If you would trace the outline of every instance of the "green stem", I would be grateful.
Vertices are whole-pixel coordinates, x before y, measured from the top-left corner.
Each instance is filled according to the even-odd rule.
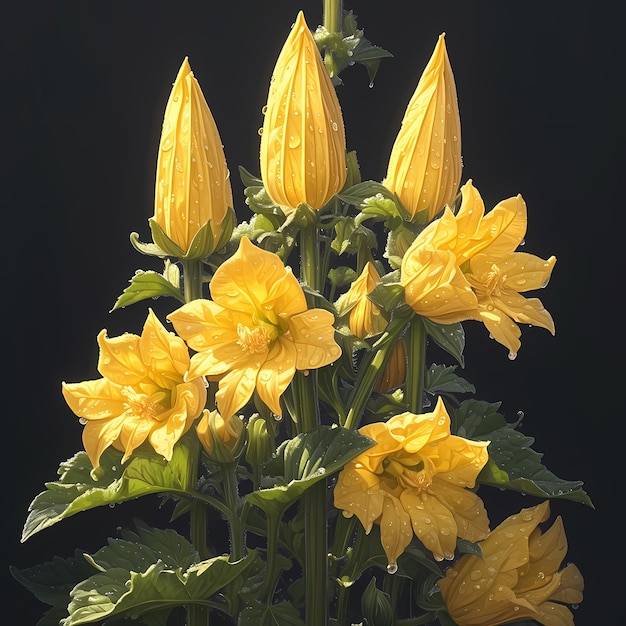
[[[407,319],[403,314],[392,318],[386,330],[374,344],[371,350],[365,354],[359,367],[359,371],[354,386],[353,390],[348,402],[349,409],[347,417],[343,426],[349,429],[356,429],[367,402],[390,356],[394,346],[406,326]]]
[[[416,414],[422,413],[423,409],[425,366],[426,332],[421,317],[416,315],[411,320],[408,340],[407,344],[407,369],[406,392],[406,403],[409,411]]]
[[[266,602],[268,606],[271,604],[276,586],[278,570],[277,563],[279,526],[282,513],[280,514],[267,514],[267,567],[265,575],[265,579],[260,594],[261,598],[265,597]]]
[[[230,562],[241,560],[244,556],[244,534],[240,516],[238,510],[239,499],[238,484],[236,474],[237,462],[223,464],[224,488],[226,502],[231,512],[229,516],[229,528],[231,544],[231,551]]]
[[[190,522],[190,534],[191,542],[197,550],[202,560],[208,558],[208,552],[206,543],[207,517],[206,505],[202,501],[194,500],[191,505]],[[202,260],[191,260],[182,262],[183,268],[183,284],[185,303],[202,297]],[[207,626],[209,622],[209,607],[195,604],[187,606],[188,620],[188,626]],[[190,460],[189,472],[193,472],[193,483],[197,478],[200,467],[201,448],[199,441]]]
[[[317,227],[317,223],[304,225],[300,232],[301,262],[301,279],[311,288],[321,292],[321,288],[319,254],[319,244]]]
[[[323,24],[330,35],[342,32],[342,16],[343,9],[341,0],[323,0]],[[332,51],[327,47],[325,51],[324,62],[329,72],[332,78],[337,74],[337,70]]]

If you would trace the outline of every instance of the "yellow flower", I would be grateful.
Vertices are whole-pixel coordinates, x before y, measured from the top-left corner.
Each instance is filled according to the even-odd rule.
[[[400,282],[404,286],[406,301],[417,313],[438,323],[449,324],[469,319],[483,322],[493,338],[508,348],[510,358],[514,358],[520,346],[520,330],[515,322],[541,326],[554,334],[554,322],[538,298],[527,299],[520,293],[544,287],[547,283],[557,258],[553,256],[545,260],[531,254],[514,251],[524,240],[527,224],[526,205],[521,196],[511,197],[499,203],[485,215],[483,200],[470,179],[461,189],[462,201],[457,214],[446,208],[442,216],[428,225],[417,237],[403,257]]]
[[[155,194],[155,219],[166,235],[186,253],[196,233],[210,220],[215,245],[221,234],[222,223],[229,207],[233,207],[231,183],[221,140],[213,117],[199,85],[193,73],[186,57],[179,70],[166,106],[158,153]]]
[[[124,452],[122,462],[126,461],[137,447],[147,440],[157,453],[170,460],[174,445],[189,428],[202,411],[206,400],[206,389],[202,379],[184,380],[190,362],[188,349],[183,340],[165,329],[150,309],[140,337],[129,332],[114,338],[108,338],[105,329],[98,334],[99,352],[98,370],[103,378],[77,383],[62,383],[62,393],[72,411],[84,421],[83,444],[94,468],[98,467],[101,454],[111,445]]]
[[[243,420],[235,414],[225,421],[218,412],[205,410],[196,427],[198,437],[203,447],[208,454],[214,456],[218,462],[232,462],[241,449],[245,440],[242,436],[244,428]]]
[[[566,604],[577,604],[582,601],[584,584],[578,568],[573,563],[558,571],[567,550],[567,542],[561,518],[557,519],[550,529],[543,534],[537,526],[549,517],[549,502],[525,509],[505,520],[481,542],[482,558],[465,554],[438,584],[450,615],[459,626],[482,625],[494,626],[531,619],[545,626],[573,626],[573,616]]]
[[[344,185],[346,178],[346,149],[344,125],[338,98],[315,42],[301,10],[277,60],[270,84],[260,144],[260,156],[261,176],[268,194],[287,214],[303,203],[314,209],[322,208]]]
[[[380,276],[371,262],[367,262],[359,277],[352,283],[348,291],[338,299],[336,305],[338,313],[341,316],[349,312],[349,327],[352,333],[361,339],[374,336],[382,333],[387,325],[387,321],[378,307],[367,297],[380,281]]]
[[[460,182],[462,165],[460,120],[455,82],[445,44],[444,33],[439,38],[432,56],[425,69],[405,112],[401,127],[392,149],[384,185],[398,196],[403,205],[413,218],[418,211],[426,209],[428,222],[455,198]]]
[[[341,350],[334,340],[333,314],[323,309],[308,309],[303,290],[289,268],[285,267],[278,256],[259,248],[243,237],[236,253],[217,269],[210,283],[211,300],[199,299],[186,304],[168,316],[178,333],[196,353],[191,359],[189,377],[203,376],[220,377],[216,400],[221,416],[226,419],[246,404],[256,389],[262,401],[277,415],[281,415],[280,397],[291,381],[296,371],[319,368],[332,362],[340,356]]]
[[[437,560],[453,558],[458,536],[474,542],[487,536],[489,523],[482,501],[469,487],[473,487],[478,474],[487,461],[487,442],[472,441],[450,434],[450,419],[440,397],[434,411],[423,415],[405,413],[394,416],[386,422],[373,423],[360,428],[359,432],[378,443],[348,463],[340,473],[334,492],[334,504],[348,517],[356,514],[368,534],[374,523],[380,524],[381,540],[391,568],[415,535]]]

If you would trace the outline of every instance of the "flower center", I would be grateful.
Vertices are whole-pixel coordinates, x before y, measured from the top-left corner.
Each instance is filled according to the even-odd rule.
[[[127,399],[122,405],[134,415],[140,419],[151,420],[156,420],[161,408],[159,403],[154,401],[146,394],[138,391],[131,386],[126,386],[121,390],[121,394]]]
[[[490,269],[478,275],[466,274],[466,277],[479,297],[484,297],[488,298],[492,296],[501,296],[501,285],[506,278],[506,274],[504,274],[496,264],[492,264]]]
[[[269,343],[277,337],[278,333],[276,328],[268,324],[261,324],[252,328],[240,323],[237,325],[237,333],[239,338],[237,342],[243,349],[251,354],[258,354],[266,351]]]

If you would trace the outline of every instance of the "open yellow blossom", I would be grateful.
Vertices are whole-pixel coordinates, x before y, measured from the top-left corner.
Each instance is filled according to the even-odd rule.
[[[206,400],[206,388],[201,378],[184,380],[190,361],[188,348],[181,338],[166,330],[150,309],[140,337],[127,332],[119,337],[108,338],[105,329],[98,334],[99,353],[98,370],[103,378],[77,383],[62,383],[62,393],[71,410],[84,421],[83,444],[94,468],[98,468],[100,456],[110,445],[125,452],[122,461],[126,461],[137,447],[147,440],[157,453],[170,460],[174,445],[189,428],[202,411]]]
[[[558,570],[567,552],[567,542],[561,518],[557,518],[551,528],[542,534],[538,525],[548,519],[550,504],[546,501],[538,505],[522,510],[506,519],[481,542],[482,558],[465,554],[438,584],[450,615],[459,626],[484,625],[494,626],[531,619],[545,626],[574,626],[573,616],[566,604],[577,604],[582,601],[584,584],[582,576],[575,565],[569,564],[564,569]]]
[[[314,39],[301,10],[278,57],[270,84],[260,144],[260,159],[261,175],[267,194],[288,213],[303,203],[314,209],[322,208],[344,185],[346,178],[346,148],[344,124],[339,101]]]
[[[234,207],[230,179],[222,144],[216,124],[196,78],[193,73],[186,57],[179,70],[166,106],[158,152],[155,194],[155,219],[166,235],[186,254],[195,234],[210,220],[214,243],[218,241],[227,209]]]
[[[457,193],[461,177],[461,137],[460,120],[455,82],[445,44],[445,34],[441,34],[430,59],[419,81],[416,89],[408,105],[389,159],[387,174],[382,184],[398,196],[406,210],[414,217],[418,211],[427,209],[427,221],[432,220],[446,205],[451,204]]]
[[[348,291],[339,298],[336,304],[338,313],[341,317],[345,313],[349,314],[349,326],[352,333],[361,339],[374,336],[382,333],[387,325],[387,321],[378,307],[367,297],[380,281],[380,277],[374,265],[368,261],[360,275],[351,285]]]
[[[474,486],[477,475],[488,460],[487,442],[472,441],[450,434],[450,420],[443,402],[440,397],[433,412],[420,415],[405,413],[394,416],[386,422],[373,423],[360,428],[359,432],[378,443],[348,463],[339,474],[334,493],[334,504],[348,516],[357,515],[367,534],[375,523],[380,525],[382,546],[392,567],[415,535],[437,560],[453,558],[458,537],[474,541],[484,538],[489,530],[489,521],[481,499],[470,488]]]
[[[515,322],[541,326],[554,334],[553,319],[538,298],[527,299],[520,293],[544,287],[547,283],[557,258],[553,256],[545,260],[531,254],[514,252],[524,239],[527,225],[526,205],[521,196],[511,197],[499,203],[485,215],[484,204],[478,191],[470,180],[461,188],[462,202],[456,215],[447,207],[440,218],[432,222],[419,234],[403,257],[400,282],[404,286],[406,301],[417,313],[438,323],[449,324],[469,319],[482,321],[494,339],[509,349],[509,356],[513,359],[520,347],[520,329]]]
[[[243,236],[237,251],[217,269],[210,283],[211,300],[199,299],[186,304],[168,316],[178,333],[196,353],[191,358],[189,377],[203,376],[220,377],[216,400],[221,415],[225,420],[247,403],[255,389],[263,402],[277,415],[281,415],[280,397],[291,381],[296,371],[319,368],[332,362],[340,356],[341,350],[334,339],[334,316],[328,310],[308,309],[303,290],[289,267],[285,267],[276,254],[262,250]]]

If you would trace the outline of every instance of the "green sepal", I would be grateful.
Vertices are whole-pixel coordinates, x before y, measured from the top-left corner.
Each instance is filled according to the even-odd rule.
[[[168,256],[178,258],[182,258],[185,252],[174,242],[167,236],[155,218],[149,218],[148,222],[151,232],[154,244]]]
[[[272,224],[275,231],[285,222],[286,217],[281,207],[273,201],[265,189],[262,179],[255,176],[242,166],[238,167],[241,180],[244,186],[245,203],[256,214],[264,215]]]
[[[377,588],[376,583],[376,577],[373,576],[365,589],[361,598],[361,608],[363,615],[367,621],[368,626],[393,626],[394,611],[391,605],[389,597],[387,594]]]
[[[122,467],[122,452],[110,447],[102,454],[98,470],[93,470],[87,454],[81,451],[59,466],[60,481],[45,483],[46,490],[35,497],[30,506],[21,539],[22,543],[38,532],[82,511],[105,505],[111,506],[124,501],[153,493],[170,492],[185,494],[191,493],[192,487],[189,476],[190,446],[195,444],[193,438],[182,438],[174,447],[173,457],[169,462],[155,454],[143,456],[136,455]]]
[[[275,486],[248,494],[247,498],[248,502],[257,506],[270,515],[281,515],[283,511],[313,485],[339,470],[348,462],[374,445],[373,441],[357,432],[339,427],[320,426],[281,443],[277,451],[277,458],[266,469],[274,478]]]
[[[405,306],[405,294],[404,287],[398,282],[389,282],[391,283],[380,282],[376,286],[367,296],[372,302],[380,308],[388,313],[401,306]]]
[[[357,225],[352,218],[346,217],[335,222],[334,226],[335,236],[331,243],[331,248],[339,255],[346,253],[351,254],[356,254],[359,249],[365,247],[371,249],[376,247],[376,235],[368,228],[361,225]]]
[[[464,358],[463,353],[465,345],[465,334],[463,326],[460,322],[451,324],[438,324],[425,317],[421,317],[427,333],[433,340],[439,346],[453,356],[462,367],[464,367]]]
[[[185,302],[184,296],[180,287],[172,282],[164,275],[151,270],[144,271],[139,269],[130,280],[130,284],[122,293],[118,298],[110,312],[111,312],[149,298],[156,298],[162,296],[168,296],[173,297],[182,303]],[[176,267],[172,263],[172,267]]]
[[[269,605],[265,603],[255,602],[250,606],[246,607],[241,613],[238,622],[238,626],[305,626],[305,622],[303,622],[298,611],[288,601],[283,601],[278,603]]]
[[[468,540],[457,537],[456,547],[459,554],[467,554],[478,557],[482,559],[482,549],[478,543],[472,542]]]

